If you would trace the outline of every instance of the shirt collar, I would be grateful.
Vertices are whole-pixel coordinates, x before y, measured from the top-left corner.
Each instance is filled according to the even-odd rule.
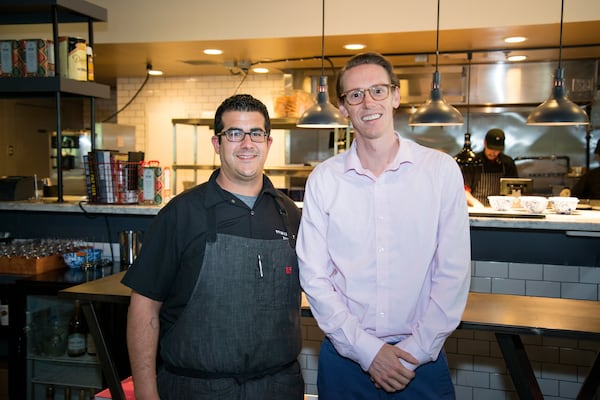
[[[414,156],[411,148],[412,146],[412,142],[401,138],[399,132],[395,131],[396,138],[400,144],[396,155],[386,168],[386,171],[393,171],[399,169],[401,164],[406,163],[414,163]],[[353,170],[360,174],[366,174],[367,170],[362,165],[357,153],[357,146],[356,141],[353,141],[346,157],[344,164],[344,173]]]
[[[220,171],[218,167],[211,175],[208,182],[206,195],[204,203],[207,208],[209,208],[223,202],[231,202],[231,200],[238,200],[238,198],[233,194],[221,188],[216,181]],[[263,186],[261,191],[257,197],[258,200],[263,194],[267,194],[275,198],[283,196],[278,192],[277,192],[269,178],[263,174]]]

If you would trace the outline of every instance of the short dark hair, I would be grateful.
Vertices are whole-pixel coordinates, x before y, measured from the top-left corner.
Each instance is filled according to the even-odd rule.
[[[342,69],[339,72],[337,76],[336,89],[336,94],[339,100],[342,100],[341,96],[343,95],[344,89],[341,82],[344,75],[350,69],[360,65],[373,64],[383,67],[386,71],[390,79],[390,83],[395,86],[399,87],[399,81],[393,71],[393,67],[390,61],[381,54],[373,52],[367,52],[358,54],[349,59]]]
[[[238,94],[228,98],[223,101],[216,111],[214,119],[214,129],[215,133],[221,133],[224,127],[222,119],[223,114],[228,111],[256,112],[260,112],[263,116],[265,120],[265,129],[268,136],[270,133],[270,118],[266,106],[259,100],[248,94]]]

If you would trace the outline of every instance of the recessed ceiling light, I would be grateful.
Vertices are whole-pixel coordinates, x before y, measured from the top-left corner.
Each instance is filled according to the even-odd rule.
[[[219,49],[207,49],[203,50],[203,53],[209,55],[219,55],[223,53],[223,51]]]
[[[356,43],[352,44],[347,44],[343,46],[346,50],[361,50],[367,47],[365,46],[367,45]]]
[[[523,55],[512,55],[514,56],[509,56],[507,57],[507,61],[514,62],[523,61],[527,59],[527,56]]]
[[[520,36],[515,36],[511,37],[506,37],[504,40],[505,43],[521,43],[527,40],[527,38]]]
[[[253,67],[253,72],[263,74],[265,74],[269,72],[269,69],[264,67],[255,67],[254,69]]]

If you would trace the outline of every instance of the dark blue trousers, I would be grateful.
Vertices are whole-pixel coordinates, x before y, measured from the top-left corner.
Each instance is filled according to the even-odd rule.
[[[415,376],[404,390],[390,394],[382,389],[377,389],[367,373],[355,362],[339,355],[330,341],[325,339],[320,348],[317,383],[319,400],[406,400],[410,399],[423,400],[455,400],[454,386],[451,381],[445,353],[441,352],[437,360],[418,367],[415,371]]]

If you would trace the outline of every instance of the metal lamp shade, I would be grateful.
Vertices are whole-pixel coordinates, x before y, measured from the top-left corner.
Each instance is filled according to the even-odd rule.
[[[297,127],[302,128],[346,128],[348,124],[347,120],[342,115],[338,109],[329,102],[327,83],[327,76],[321,76],[319,90],[317,94],[317,102],[305,111],[299,119],[297,123]]]
[[[584,110],[567,98],[564,86],[564,72],[560,66],[557,70],[552,94],[549,98],[531,112],[527,119],[527,125],[557,126],[572,125],[589,125],[589,119]]]
[[[439,85],[440,78],[438,71],[435,71],[433,79],[433,85],[430,97],[425,104],[418,109],[415,113],[410,116],[409,121],[409,126],[442,126],[463,125],[464,123],[461,113],[454,107],[449,104],[443,99]]]

